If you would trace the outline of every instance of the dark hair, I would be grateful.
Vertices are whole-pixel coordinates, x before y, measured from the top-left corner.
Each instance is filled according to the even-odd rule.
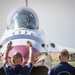
[[[15,64],[14,57],[17,56],[21,57],[21,63],[23,60],[23,58],[20,52],[16,52],[13,56],[12,60]]]

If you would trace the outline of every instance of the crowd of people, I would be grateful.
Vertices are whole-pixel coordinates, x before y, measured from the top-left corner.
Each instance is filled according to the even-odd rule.
[[[34,57],[33,46],[31,42],[29,41],[27,41],[27,45],[29,52],[29,58],[27,64],[24,66],[21,65],[23,61],[23,55],[22,57],[21,53],[18,52],[14,54],[12,58],[12,62],[15,64],[12,66],[8,63],[8,55],[11,50],[12,50],[13,46],[12,47],[12,42],[10,42],[7,44],[6,51],[4,54],[4,66],[3,67],[6,74],[7,75],[30,75],[30,73],[33,67],[34,61]],[[69,58],[69,54],[68,50],[64,49],[59,53],[59,58],[60,62],[55,66],[49,69],[48,74],[49,75],[75,75],[75,67],[74,67],[68,63]]]

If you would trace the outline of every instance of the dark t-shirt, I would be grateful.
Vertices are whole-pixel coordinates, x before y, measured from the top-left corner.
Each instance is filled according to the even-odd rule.
[[[75,67],[72,66],[66,62],[60,62],[59,64],[49,70],[49,75],[75,75]]]
[[[30,63],[27,65],[23,67],[21,65],[9,66],[9,64],[7,63],[4,64],[4,69],[6,73],[6,75],[30,75],[30,73],[32,69],[33,66],[32,63]]]

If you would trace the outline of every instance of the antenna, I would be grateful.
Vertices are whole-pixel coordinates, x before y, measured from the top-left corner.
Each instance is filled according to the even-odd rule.
[[[26,6],[28,6],[28,0],[25,0]]]

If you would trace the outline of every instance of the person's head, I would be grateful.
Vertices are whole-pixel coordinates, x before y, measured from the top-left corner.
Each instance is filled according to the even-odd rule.
[[[19,64],[20,66],[23,61],[23,58],[21,54],[21,53],[18,52],[14,54],[12,60],[14,64],[15,65]]]
[[[69,52],[65,49],[63,49],[59,54],[59,58],[61,62],[67,62],[69,59]]]

